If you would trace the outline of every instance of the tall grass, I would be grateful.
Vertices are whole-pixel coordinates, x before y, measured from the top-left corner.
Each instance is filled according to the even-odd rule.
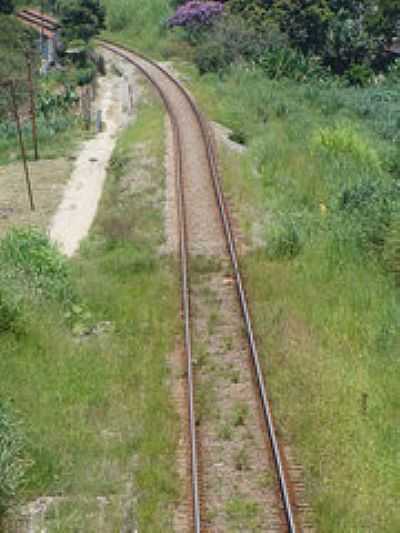
[[[400,531],[400,517],[395,495],[399,492],[397,427],[400,410],[397,391],[400,378],[398,333],[400,317],[398,280],[399,220],[400,204],[398,190],[397,140],[400,126],[393,116],[400,99],[399,89],[371,88],[365,90],[270,81],[256,69],[236,67],[222,78],[212,75],[199,77],[193,68],[185,66],[185,75],[191,79],[191,89],[211,117],[241,133],[249,149],[243,157],[223,150],[224,182],[243,230],[250,243],[256,234],[257,249],[242,258],[265,370],[280,431],[304,466],[308,496],[314,510],[317,529],[324,532],[353,531]]]
[[[119,39],[119,41],[144,51],[155,53],[160,52],[162,39],[165,34],[165,23],[171,11],[169,0],[153,0],[149,2],[145,2],[138,0],[105,0],[105,4],[107,8],[107,23],[108,31],[104,33],[106,36]]]
[[[0,401],[10,397],[20,413],[28,439],[28,451],[32,461],[19,497],[25,501],[44,495],[63,497],[49,511],[45,525],[52,531],[123,531],[128,525],[149,532],[171,530],[171,510],[178,495],[174,457],[177,435],[176,416],[170,401],[168,355],[174,350],[179,318],[179,295],[174,261],[168,257],[158,257],[158,247],[163,240],[161,202],[154,202],[154,189],[163,191],[163,177],[159,170],[163,166],[164,149],[163,138],[164,116],[161,108],[149,99],[150,103],[141,108],[137,122],[126,130],[117,146],[99,213],[90,237],[82,248],[81,254],[66,271],[48,259],[37,233],[33,242],[22,239],[12,249],[8,264],[18,264],[21,277],[32,279],[31,285],[60,293],[56,281],[64,278],[74,289],[75,299],[70,307],[34,291],[21,308],[22,331],[0,330]],[[140,168],[134,150],[137,142],[146,167]],[[141,176],[145,176],[140,190],[132,187]],[[101,510],[98,497],[106,499],[107,505]],[[10,238],[1,248],[10,249]],[[43,283],[52,279],[56,284]]]

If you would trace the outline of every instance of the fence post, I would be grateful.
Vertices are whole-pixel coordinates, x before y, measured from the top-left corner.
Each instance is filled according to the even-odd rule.
[[[32,71],[32,61],[28,51],[26,57],[28,73],[28,82],[30,98],[31,115],[32,125],[32,136],[34,148],[34,157],[36,161],[39,159],[38,144],[36,121],[35,97],[34,93]]]

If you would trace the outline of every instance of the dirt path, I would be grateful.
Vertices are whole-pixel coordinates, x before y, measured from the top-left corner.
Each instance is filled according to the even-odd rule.
[[[102,110],[104,127],[102,132],[84,144],[76,160],[70,180],[65,189],[62,201],[51,223],[49,232],[52,240],[56,242],[67,256],[72,256],[78,249],[81,241],[88,233],[96,213],[106,176],[108,164],[117,141],[117,134],[121,127],[125,125],[129,119],[128,109],[128,80],[114,73],[100,79],[98,92],[100,96],[92,108]],[[130,74],[130,83],[133,88],[133,106],[137,102],[140,92],[136,83],[134,74]],[[107,65],[110,72],[112,62],[108,57]]]

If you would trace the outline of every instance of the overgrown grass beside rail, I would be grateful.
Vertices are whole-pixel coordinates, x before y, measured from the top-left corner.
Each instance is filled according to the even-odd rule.
[[[114,154],[100,210],[90,237],[83,245],[81,255],[71,263],[64,275],[74,290],[68,306],[43,294],[24,292],[15,319],[20,327],[7,329],[0,333],[0,400],[11,400],[19,411],[28,440],[28,454],[33,462],[26,475],[25,487],[19,498],[24,501],[46,495],[59,498],[49,508],[46,525],[49,531],[98,530],[121,531],[127,523],[147,532],[171,530],[171,509],[178,493],[174,464],[174,457],[177,434],[175,413],[170,401],[168,355],[174,350],[179,320],[179,293],[174,261],[158,252],[163,239],[162,218],[164,145],[163,140],[164,114],[160,107],[152,102],[141,107],[138,121],[128,128],[120,140]],[[27,272],[36,272],[30,265],[34,259],[39,266],[47,255],[46,248],[38,255],[33,242],[27,241],[24,250],[34,250],[28,261]],[[56,269],[39,271],[33,279],[45,280],[49,291],[53,292]],[[25,255],[12,254],[18,265]]]
[[[400,408],[398,400],[400,307],[398,302],[400,183],[396,140],[400,130],[395,118],[400,96],[398,89],[372,88],[366,90],[270,81],[257,71],[236,68],[223,79],[213,76],[200,77],[186,64],[183,70],[194,94],[211,117],[232,128],[235,136],[248,146],[245,156],[230,152],[221,145],[224,185],[251,250],[241,258],[275,412],[283,439],[288,441],[300,463],[304,466],[309,500],[314,507],[316,528],[325,532],[350,531],[397,531],[400,525],[395,495],[399,490],[397,461],[399,450],[397,424]]]

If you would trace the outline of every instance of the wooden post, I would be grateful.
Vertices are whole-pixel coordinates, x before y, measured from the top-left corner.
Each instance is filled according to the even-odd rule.
[[[43,50],[44,32],[43,23],[41,20],[40,25],[40,53],[41,59],[43,56]],[[40,0],[40,14],[43,15],[43,0]]]
[[[26,57],[28,73],[28,82],[30,97],[31,116],[32,126],[32,136],[34,148],[34,157],[36,161],[39,159],[38,144],[37,132],[36,121],[35,94],[34,93],[32,71],[32,64],[31,57],[27,51]]]
[[[15,82],[13,81],[9,84],[14,117],[17,128],[18,135],[21,153],[24,168],[26,185],[29,199],[30,205],[31,210],[34,211],[35,209],[31,184],[27,162],[26,155],[25,147],[23,141],[21,127],[20,119],[18,110],[18,106],[16,96]]]

